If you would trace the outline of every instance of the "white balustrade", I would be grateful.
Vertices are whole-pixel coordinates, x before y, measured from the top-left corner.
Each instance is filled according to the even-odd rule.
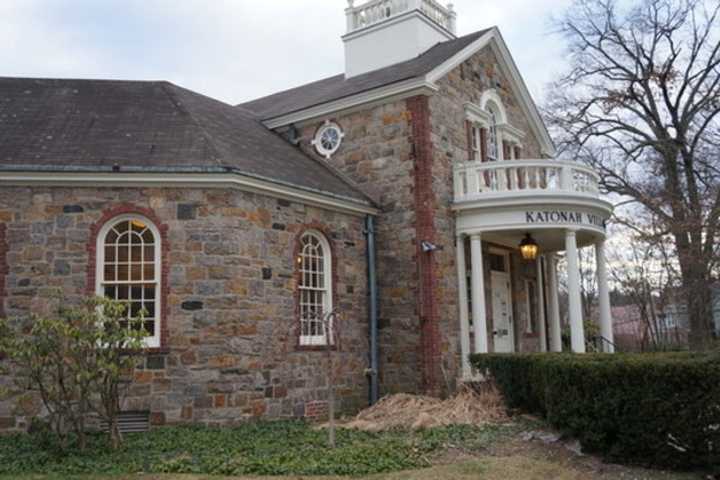
[[[419,10],[441,26],[454,33],[456,28],[456,14],[451,3],[446,8],[435,0],[373,0],[354,7],[354,0],[349,0],[346,12],[348,33],[368,27],[391,17],[413,10]]]
[[[454,171],[454,183],[455,201],[459,202],[478,199],[492,195],[531,193],[567,193],[589,195],[596,197],[599,195],[599,175],[592,169],[582,164],[552,160],[509,160],[497,162],[484,162],[471,161],[456,165]]]

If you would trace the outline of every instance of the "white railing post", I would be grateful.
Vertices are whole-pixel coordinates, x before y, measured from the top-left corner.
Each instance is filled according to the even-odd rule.
[[[561,190],[568,191],[573,189],[572,181],[572,167],[567,165],[563,165],[561,172],[561,184],[560,186]]]
[[[479,169],[472,167],[466,170],[467,191],[467,195],[471,196],[476,195],[482,191],[480,187],[480,181],[479,176],[483,174],[477,170]]]
[[[456,34],[457,32],[457,14],[454,9],[454,5],[450,2],[447,6],[448,11],[449,15],[449,29],[451,33]]]
[[[346,15],[347,25],[347,34],[353,31],[357,28],[355,23],[356,14],[354,6],[354,0],[348,0],[348,6],[345,11]]]

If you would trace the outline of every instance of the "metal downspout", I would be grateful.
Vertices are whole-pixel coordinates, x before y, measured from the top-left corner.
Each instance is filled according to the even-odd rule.
[[[367,259],[369,302],[369,327],[370,365],[369,374],[370,378],[369,399],[370,406],[374,404],[378,401],[379,392],[378,381],[379,370],[378,351],[378,300],[376,270],[376,262],[374,218],[371,214],[366,217],[366,227],[365,232],[367,239]]]

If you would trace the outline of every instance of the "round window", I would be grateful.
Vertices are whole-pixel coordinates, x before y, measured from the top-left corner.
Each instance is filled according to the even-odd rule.
[[[340,147],[344,134],[338,124],[328,121],[326,121],[317,131],[312,143],[319,154],[327,158],[331,157]]]

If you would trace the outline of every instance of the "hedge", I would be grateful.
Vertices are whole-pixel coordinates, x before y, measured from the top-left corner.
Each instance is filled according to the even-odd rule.
[[[600,454],[613,461],[679,469],[720,468],[720,354],[663,353],[659,354],[591,354],[583,355],[561,354],[482,354],[472,356],[472,364],[481,371],[490,373],[503,394],[508,407],[544,416],[551,425],[579,439],[584,451]]]

